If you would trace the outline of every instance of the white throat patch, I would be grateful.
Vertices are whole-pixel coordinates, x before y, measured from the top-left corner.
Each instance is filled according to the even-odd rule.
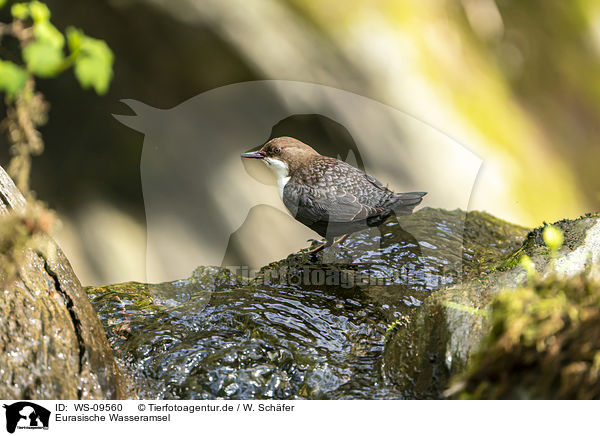
[[[283,191],[285,186],[290,179],[288,165],[284,162],[276,158],[267,157],[262,160],[271,170],[276,176],[278,185],[280,198],[283,199]]]

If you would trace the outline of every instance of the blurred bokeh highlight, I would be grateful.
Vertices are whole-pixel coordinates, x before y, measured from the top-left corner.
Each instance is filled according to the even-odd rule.
[[[352,92],[381,102],[417,118],[460,143],[484,160],[468,206],[523,225],[533,226],[598,210],[600,203],[600,2],[588,0],[472,0],[370,1],[262,0],[250,2],[239,0],[127,0],[67,2],[48,0],[54,23],[62,29],[71,23],[86,30],[89,35],[106,40],[116,55],[114,76],[110,91],[103,97],[78,89],[71,74],[37,83],[51,105],[49,124],[42,128],[47,150],[33,161],[32,189],[61,215],[62,226],[56,236],[85,285],[145,279],[146,226],[139,168],[144,135],[119,123],[111,114],[132,114],[119,100],[129,98],[160,108],[171,108],[209,89],[244,81],[272,79],[318,83]]]

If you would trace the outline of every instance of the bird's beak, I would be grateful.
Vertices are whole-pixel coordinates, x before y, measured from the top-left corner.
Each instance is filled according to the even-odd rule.
[[[259,151],[254,151],[256,152],[252,152],[244,153],[240,156],[244,158],[258,159],[262,159],[266,156],[265,155],[263,152]]]

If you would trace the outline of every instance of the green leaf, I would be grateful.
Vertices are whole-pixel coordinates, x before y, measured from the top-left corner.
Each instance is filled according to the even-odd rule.
[[[28,76],[27,72],[22,68],[9,61],[0,61],[0,89],[11,96],[16,96],[24,87]]]
[[[72,27],[68,27],[66,31],[68,44],[69,49],[71,53],[76,53],[80,50],[81,46],[81,40],[84,35],[83,32],[76,28]]]
[[[41,77],[50,77],[56,74],[63,61],[63,53],[61,48],[57,47],[52,43],[46,40],[37,40],[27,45],[23,50],[23,57],[26,63],[28,70],[34,74]]]
[[[68,32],[68,40],[70,49],[76,54],[74,68],[76,77],[84,89],[93,87],[98,94],[104,94],[108,89],[112,75],[112,68],[114,57],[113,53],[104,41],[86,36],[80,31],[72,30]]]
[[[40,21],[34,24],[33,29],[34,35],[38,41],[43,41],[47,42],[51,44],[57,48],[62,49],[65,43],[65,39],[63,35],[53,24],[48,21]]]
[[[43,3],[36,0],[37,1],[32,1],[29,5],[29,10],[32,18],[35,23],[43,22],[49,20],[50,16],[50,11],[47,6]]]
[[[0,8],[4,7],[6,3],[7,0],[0,0]]]
[[[29,15],[29,11],[28,4],[26,3],[16,3],[12,5],[11,9],[11,13],[13,17],[13,18],[22,20],[27,18]]]

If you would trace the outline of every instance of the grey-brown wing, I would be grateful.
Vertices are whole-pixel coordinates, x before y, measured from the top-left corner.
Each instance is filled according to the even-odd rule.
[[[338,186],[334,189],[329,189],[292,183],[285,185],[283,199],[286,206],[297,219],[305,224],[320,222],[339,222],[337,223],[360,221],[381,214],[384,209],[363,204],[357,196]]]

